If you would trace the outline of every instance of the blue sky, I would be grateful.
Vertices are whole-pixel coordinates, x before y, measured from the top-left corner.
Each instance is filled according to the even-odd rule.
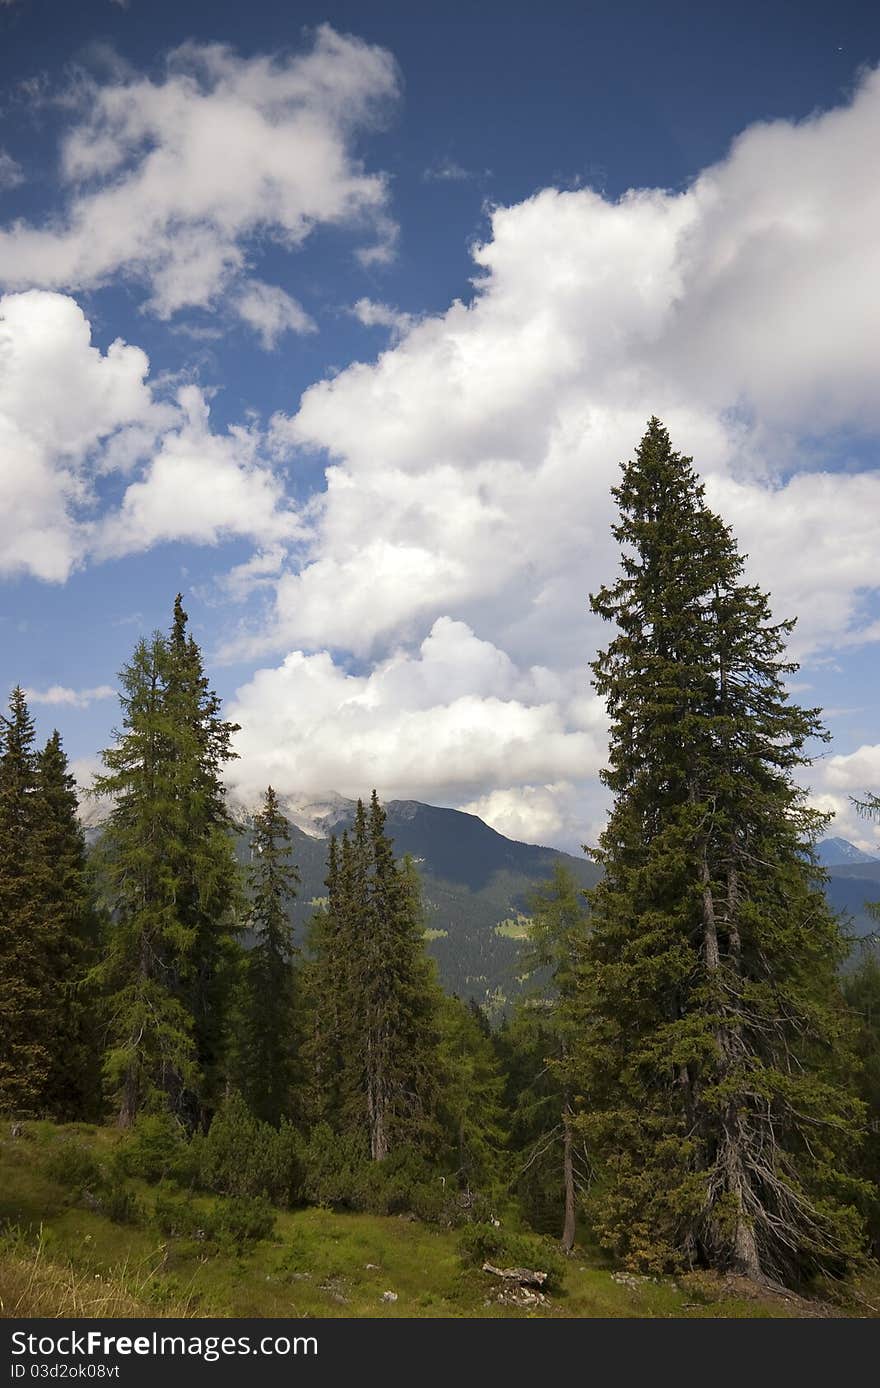
[[[875,167],[880,118],[880,16],[866,4],[363,4],[168,3],[164,0],[0,0],[0,470],[7,502],[0,520],[0,687],[26,686],[43,734],[57,723],[83,777],[116,720],[115,678],[139,634],[165,624],[180,587],[218,689],[243,726],[235,785],[247,797],[270,779],[286,793],[369,790],[468,807],[514,836],[574,846],[601,826],[604,719],[585,672],[601,633],[586,612],[586,595],[613,572],[608,487],[654,411],[697,465],[781,615],[798,614],[799,697],[825,705],[834,739],[810,777],[817,803],[838,811],[836,831],[870,845],[872,831],[853,818],[847,797],[880,783],[880,730],[876,716],[878,412],[874,359],[880,278]]]

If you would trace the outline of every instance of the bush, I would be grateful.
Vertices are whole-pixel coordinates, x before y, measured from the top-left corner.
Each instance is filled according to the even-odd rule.
[[[194,1237],[200,1229],[207,1233],[205,1226],[209,1221],[203,1214],[194,1208],[191,1200],[164,1184],[157,1192],[153,1212],[153,1220],[160,1232],[167,1237]]]
[[[233,1093],[216,1115],[206,1136],[193,1142],[193,1152],[200,1184],[206,1189],[221,1195],[252,1198],[266,1196],[281,1204],[291,1205],[300,1198],[302,1182],[300,1143],[294,1128],[286,1122],[277,1130],[252,1115],[241,1095]]]
[[[485,1261],[500,1267],[521,1267],[548,1273],[546,1290],[556,1290],[562,1285],[566,1262],[548,1240],[535,1236],[512,1233],[490,1223],[475,1223],[465,1226],[459,1238],[459,1253],[465,1266],[481,1268]]]
[[[303,1163],[302,1186],[304,1198],[311,1204],[333,1208],[364,1208],[366,1169],[369,1163],[365,1143],[354,1136],[338,1137],[326,1123],[319,1123],[312,1129],[302,1152]]]
[[[90,1149],[81,1143],[64,1139],[60,1144],[50,1149],[45,1166],[48,1176],[78,1197],[86,1190],[94,1189],[102,1182],[102,1169]]]
[[[167,1112],[151,1115],[143,1115],[137,1119],[131,1133],[119,1150],[116,1159],[120,1170],[129,1175],[154,1183],[169,1177],[181,1179],[186,1177],[189,1145],[182,1125]]]
[[[110,1177],[99,1194],[98,1201],[99,1211],[116,1224],[136,1224],[142,1221],[144,1214],[143,1208],[131,1189],[117,1177]]]
[[[274,1230],[276,1216],[268,1200],[264,1197],[241,1196],[215,1199],[207,1208],[197,1209],[188,1198],[168,1186],[163,1186],[157,1193],[153,1214],[153,1220],[160,1233],[166,1237],[179,1238],[199,1238],[228,1249],[240,1252],[249,1243],[270,1237]]]
[[[220,1243],[241,1252],[246,1244],[269,1238],[274,1230],[276,1216],[268,1200],[264,1197],[239,1196],[218,1201],[210,1223],[210,1235]]]

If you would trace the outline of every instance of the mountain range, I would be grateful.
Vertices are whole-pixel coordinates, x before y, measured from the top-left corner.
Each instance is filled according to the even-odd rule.
[[[427,916],[429,952],[436,958],[443,987],[464,997],[474,997],[491,1011],[501,1008],[522,990],[521,962],[528,918],[528,899],[535,886],[550,879],[556,862],[565,865],[584,889],[595,886],[602,872],[589,858],[506,838],[475,815],[410,800],[386,802],[387,828],[399,856],[409,852],[419,867]],[[323,898],[328,839],[352,824],[356,803],[335,794],[312,799],[303,796],[282,798],[281,806],[291,825],[295,858],[303,879],[293,914],[297,933],[301,937],[312,908]],[[833,837],[818,844],[817,856],[829,875],[825,893],[834,909],[846,917],[848,933],[863,938],[879,928],[866,909],[866,902],[880,899],[880,862],[845,840]],[[251,807],[238,806],[245,815]]]
[[[436,960],[442,985],[449,991],[481,1002],[489,1012],[500,1011],[523,989],[521,967],[531,891],[551,877],[556,863],[564,864],[583,888],[595,887],[601,871],[589,858],[506,838],[475,815],[410,800],[386,802],[387,828],[399,856],[409,853],[417,863],[423,886],[429,951]],[[281,807],[291,826],[292,855],[302,878],[292,914],[296,939],[302,944],[313,909],[324,899],[328,843],[331,833],[340,833],[353,823],[355,802],[333,794],[281,797]],[[880,862],[841,838],[832,838],[819,843],[818,856],[829,875],[825,891],[832,906],[846,917],[848,933],[863,938],[879,928],[866,909],[866,902],[880,900]],[[83,807],[88,839],[97,838],[107,808],[93,802]],[[257,806],[239,802],[231,807],[243,824]],[[250,852],[247,830],[239,836],[238,852],[244,861]]]

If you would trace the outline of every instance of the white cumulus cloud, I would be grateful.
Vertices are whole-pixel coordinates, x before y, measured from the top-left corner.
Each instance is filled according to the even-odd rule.
[[[241,57],[226,45],[185,43],[170,54],[163,79],[153,80],[118,66],[106,82],[82,81],[69,98],[76,114],[62,146],[61,175],[67,191],[66,209],[56,222],[41,228],[20,221],[0,232],[0,278],[9,287],[83,288],[103,285],[123,275],[147,284],[151,309],[164,318],[187,306],[211,306],[228,282],[244,275],[251,238],[267,235],[291,250],[301,245],[317,225],[348,225],[373,238],[367,252],[384,255],[394,236],[384,176],[366,171],[352,150],[352,136],[374,122],[399,89],[395,65],[387,51],[321,25],[307,51],[284,57]],[[236,300],[245,320],[272,341],[283,327],[303,331],[307,317],[279,289],[270,302],[266,288],[245,287]]]
[[[679,193],[643,188],[612,202],[594,191],[546,189],[520,204],[495,209],[486,241],[475,248],[474,300],[415,323],[374,361],[359,362],[306,390],[297,413],[273,420],[274,446],[326,455],[327,488],[316,504],[304,562],[279,573],[271,621],[251,639],[251,651],[296,648],[277,672],[262,671],[248,690],[297,687],[319,671],[356,700],[327,697],[336,737],[324,784],[352,788],[344,768],[379,767],[362,729],[362,678],[370,681],[447,619],[478,632],[515,668],[581,672],[607,632],[587,612],[587,595],[616,572],[610,489],[654,412],[707,480],[709,497],[741,537],[751,575],[771,590],[777,615],[799,615],[796,650],[804,655],[877,638],[866,596],[878,586],[875,535],[880,487],[867,442],[880,432],[875,343],[880,295],[880,184],[865,177],[865,154],[880,136],[880,73],[872,72],[841,108],[800,121],[757,124],[740,135],[725,158]],[[515,828],[513,798],[522,791],[535,831],[570,812],[548,807],[559,783],[573,784],[585,817],[599,804],[581,764],[560,762],[558,738],[534,693],[514,697],[534,726],[529,758],[513,758],[509,774],[482,766],[486,783],[467,796],[463,772],[442,776],[430,757],[450,736],[461,695],[452,691],[424,718],[402,695],[396,715],[379,699],[375,733],[387,782],[440,788]],[[248,754],[275,759],[287,713],[274,720],[267,707]],[[343,676],[320,650],[329,646],[374,663],[374,676]],[[411,752],[414,727],[425,740],[431,772],[419,771]],[[845,470],[839,470],[841,439],[862,444]],[[378,321],[384,307],[366,304],[362,319]]]
[[[65,706],[84,709],[96,701],[115,697],[117,691],[112,686],[104,685],[79,690],[55,684],[44,690],[32,689],[24,690],[28,703],[51,706]]]
[[[261,669],[239,692],[229,714],[243,726],[236,743],[242,759],[229,767],[232,784],[247,797],[270,783],[284,793],[332,788],[349,795],[368,793],[375,785],[386,798],[404,794],[433,800],[468,800],[483,787],[537,779],[549,766],[557,776],[595,774],[602,757],[602,713],[597,706],[586,710],[566,696],[565,682],[547,671],[519,669],[491,643],[479,639],[465,624],[441,618],[414,654],[398,651],[365,675],[347,673],[327,652],[290,654],[279,669]]]

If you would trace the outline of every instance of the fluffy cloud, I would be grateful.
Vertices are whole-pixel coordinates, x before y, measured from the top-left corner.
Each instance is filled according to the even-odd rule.
[[[237,791],[251,796],[270,782],[286,793],[333,788],[345,794],[362,794],[375,785],[383,796],[414,795],[436,800],[466,800],[483,788],[542,777],[548,767],[559,777],[568,774],[585,777],[596,772],[602,756],[602,709],[594,702],[571,697],[562,678],[542,669],[521,670],[490,642],[479,640],[465,624],[441,618],[414,655],[399,650],[364,676],[345,672],[325,651],[311,656],[294,651],[278,669],[261,669],[239,693],[230,713],[243,727],[236,744],[242,758],[229,769]]]
[[[815,765],[811,773],[812,791],[811,799],[817,808],[835,815],[829,833],[846,838],[864,850],[880,858],[880,822],[861,816],[854,802],[863,800],[867,794],[880,794],[880,744],[864,744],[851,753],[834,755],[823,758]]]
[[[397,309],[385,303],[371,300],[367,298],[361,298],[352,306],[350,313],[364,326],[371,327],[378,326],[390,329],[395,336],[399,337],[410,328],[415,320],[413,315]]]
[[[238,314],[258,335],[264,350],[271,351],[285,332],[290,331],[300,334],[316,331],[316,325],[298,302],[277,286],[268,285],[256,280],[247,280],[234,301]]]
[[[259,433],[237,426],[221,436],[210,431],[208,406],[200,389],[190,386],[180,390],[177,397],[183,419],[179,427],[165,433],[142,478],[128,486],[119,510],[103,518],[94,545],[100,558],[145,550],[162,541],[179,540],[208,545],[227,535],[248,536],[259,542],[295,538],[300,528],[297,516],[285,505],[282,482],[259,459]]]
[[[72,298],[34,290],[0,298],[0,479],[4,502],[0,516],[0,573],[29,572],[45,580],[63,581],[81,558],[90,541],[91,525],[85,518],[97,456],[110,437],[134,424],[142,428],[141,444],[153,438],[165,415],[155,405],[145,379],[150,365],[142,350],[116,340],[104,355],[92,345],[89,323]]]
[[[855,612],[854,593],[874,580],[864,531],[877,476],[785,479],[798,462],[795,432],[813,437],[841,425],[876,428],[880,422],[875,376],[876,285],[880,283],[880,189],[865,186],[859,151],[871,146],[880,124],[880,74],[867,78],[850,106],[796,125],[780,122],[746,131],[723,163],[705,172],[686,193],[634,192],[613,204],[591,191],[548,191],[493,214],[491,238],[474,251],[479,274],[474,302],[417,324],[395,348],[310,388],[294,418],[276,421],[276,433],[294,446],[326,450],[333,462],[312,564],[279,584],[278,639],[346,644],[393,637],[403,624],[451,610],[469,619],[489,600],[525,618],[569,580],[579,592],[607,569],[608,486],[654,410],[715,485],[735,524],[741,515],[771,550],[781,534],[797,577],[783,595],[808,600],[805,643],[823,641]],[[825,587],[834,592],[825,615],[814,607],[804,577],[818,518],[832,504],[835,524],[824,527]],[[380,600],[369,616],[351,579],[359,558],[378,561]]]
[[[29,704],[53,706],[65,706],[83,709],[88,708],[93,702],[114,697],[117,692],[113,686],[105,685],[80,690],[58,685],[54,685],[45,690],[27,689],[25,693]]]
[[[582,673],[603,631],[587,614],[585,597],[616,570],[609,489],[653,412],[664,418],[678,447],[694,455],[715,504],[740,534],[753,576],[772,591],[778,615],[800,615],[796,650],[802,655],[877,637],[863,599],[877,584],[875,536],[880,480],[861,460],[839,471],[841,438],[866,440],[880,429],[874,345],[880,280],[880,189],[864,180],[864,151],[875,144],[880,124],[880,73],[871,73],[845,107],[796,124],[782,121],[752,127],[683,193],[639,189],[612,203],[591,190],[547,191],[492,214],[490,236],[473,251],[477,272],[473,301],[408,325],[397,344],[308,389],[296,414],[273,421],[275,447],[327,455],[327,489],[318,503],[305,564],[278,574],[271,626],[255,637],[250,649],[333,647],[376,662],[376,679],[399,644],[412,646],[450,615],[480,633],[519,670],[532,666]],[[536,723],[529,764],[485,765],[473,747],[475,794],[467,798],[464,771],[443,777],[433,757],[451,735],[460,694],[439,698],[426,723],[402,695],[397,716],[379,699],[374,757],[362,729],[361,684],[346,683],[327,657],[297,653],[276,672],[262,671],[249,690],[299,686],[313,669],[355,694],[356,723],[346,699],[328,698],[337,737],[324,784],[351,788],[347,765],[402,787],[442,787],[454,802],[478,805],[498,827],[567,835],[572,812],[590,818],[599,801],[536,714],[545,706],[534,693],[516,698]],[[291,714],[272,714],[270,699],[248,754],[276,758]],[[421,773],[410,751],[416,725],[434,771]],[[361,321],[380,321],[383,307],[366,303]],[[558,783],[575,785],[571,810]]]
[[[240,276],[247,262],[246,244],[257,234],[268,235],[293,250],[320,224],[349,225],[379,237],[371,252],[383,255],[396,230],[388,217],[385,177],[366,172],[351,150],[353,133],[372,123],[399,85],[394,62],[386,51],[322,26],[316,31],[310,51],[284,58],[241,58],[225,45],[185,43],[170,55],[164,80],[152,81],[120,67],[106,83],[84,82],[69,99],[80,116],[62,143],[61,175],[69,191],[66,213],[57,225],[41,229],[19,222],[0,234],[0,274],[7,286],[98,287],[123,273],[149,285],[151,308],[163,318],[190,305],[209,306],[228,282]],[[271,342],[286,328],[303,331],[308,318],[282,291],[251,285],[234,298],[243,317]]]
[[[175,401],[157,401],[148,383],[149,361],[142,350],[117,340],[103,353],[92,344],[89,322],[72,298],[55,293],[33,290],[0,298],[0,480],[4,502],[0,517],[0,573],[26,572],[46,581],[63,581],[89,554],[101,558],[141,551],[169,539],[210,545],[229,535],[252,537],[261,544],[285,542],[299,534],[299,522],[285,501],[283,484],[260,452],[263,439],[254,429],[234,428],[222,435],[211,432],[207,402],[196,386],[182,388]],[[119,508],[97,513],[96,479],[110,473],[133,475]]]

